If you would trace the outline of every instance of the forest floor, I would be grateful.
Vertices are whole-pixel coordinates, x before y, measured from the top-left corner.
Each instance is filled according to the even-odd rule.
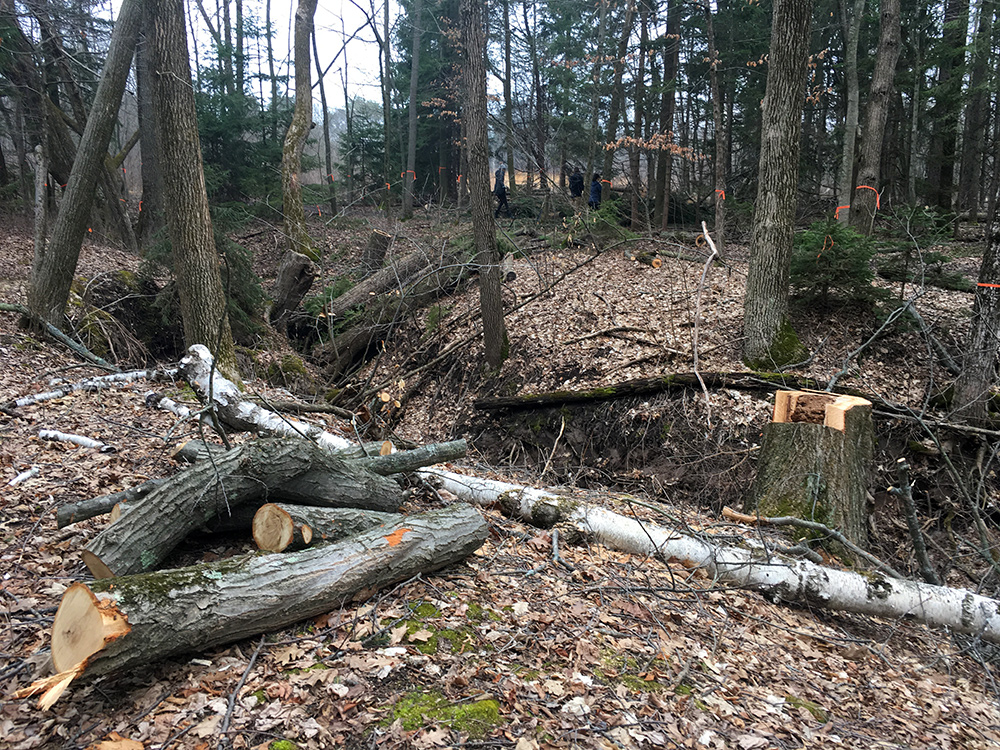
[[[100,517],[57,530],[54,511],[64,503],[117,490],[180,470],[168,454],[187,435],[171,415],[145,407],[143,382],[92,392],[80,391],[0,416],[0,746],[8,748],[265,748],[280,738],[304,748],[754,748],[1000,748],[1000,689],[991,655],[983,645],[913,624],[775,604],[684,568],[595,546],[561,546],[568,568],[551,563],[552,536],[484,508],[491,536],[465,564],[415,579],[264,637],[145,666],[126,674],[78,682],[47,712],[9,695],[50,670],[47,652],[53,616],[66,586],[89,577],[78,553],[107,522]],[[390,396],[372,403],[373,429],[420,444],[465,435],[472,449],[456,470],[542,486],[560,483],[608,507],[658,524],[729,537],[761,533],[719,521],[721,506],[739,507],[769,409],[770,388],[697,390],[509,416],[475,409],[475,398],[604,386],[628,379],[696,369],[703,373],[738,372],[746,248],[735,244],[708,271],[692,230],[638,241],[606,237],[598,254],[573,219],[553,230],[508,221],[502,228],[522,251],[504,291],[512,353],[499,375],[486,375],[475,339],[478,295],[474,287],[450,298],[437,313],[412,318],[365,376]],[[797,310],[794,324],[815,357],[789,375],[830,379],[922,412],[949,376],[930,356],[927,341],[915,326],[894,326],[856,355],[882,320],[869,309]],[[874,488],[889,487],[896,456],[912,455],[935,560],[952,584],[975,589],[978,557],[934,444],[911,421],[879,418]],[[0,403],[99,373],[59,345],[31,336],[7,313],[0,317]],[[468,230],[449,213],[430,210],[401,225],[371,215],[313,225],[330,259],[321,287],[356,260],[372,227],[388,229],[408,245],[433,247]],[[972,303],[971,293],[910,284],[903,290],[946,346],[959,352]],[[896,498],[873,489],[872,549],[892,566],[916,574]],[[31,230],[15,227],[0,243],[0,302],[22,303],[31,262]],[[299,384],[265,382],[266,365],[292,351],[272,339],[262,341],[245,376],[248,387],[279,399]],[[87,244],[77,272],[84,278],[138,266],[137,258],[102,244]],[[187,541],[170,563],[187,564],[249,550],[246,538]],[[281,247],[276,231],[247,235],[261,277],[273,277]],[[427,372],[411,359],[421,336],[462,352]],[[42,428],[87,435],[117,448],[107,454],[38,438]],[[981,243],[951,247],[948,269],[974,279]],[[403,509],[418,512],[448,500],[447,493],[416,492]],[[661,251],[664,265],[655,269],[630,259],[639,250]],[[940,445],[975,457],[976,447],[949,433]],[[351,425],[321,414],[314,421],[349,436]],[[33,465],[40,474],[13,487],[6,482]],[[992,509],[996,489],[987,483],[986,507]],[[897,294],[900,283],[876,282]]]

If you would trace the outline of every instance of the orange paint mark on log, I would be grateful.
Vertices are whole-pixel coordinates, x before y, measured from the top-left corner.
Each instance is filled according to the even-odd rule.
[[[409,528],[401,528],[386,536],[385,538],[390,547],[395,546],[401,542],[404,534],[412,530]]]

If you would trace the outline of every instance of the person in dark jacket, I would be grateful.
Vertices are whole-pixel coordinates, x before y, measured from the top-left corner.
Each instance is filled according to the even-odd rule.
[[[569,181],[569,188],[572,201],[574,205],[578,204],[584,189],[584,179],[580,171],[579,167],[576,167],[570,176]]]
[[[589,199],[588,206],[593,209],[598,209],[601,203],[602,195],[601,177],[599,173],[594,173],[590,186]]]
[[[507,191],[504,180],[506,169],[502,167],[495,171],[496,180],[494,190],[494,194],[498,201],[498,205],[495,214],[495,218],[499,217],[501,209],[505,211],[507,217],[510,218],[511,214],[508,202]]]

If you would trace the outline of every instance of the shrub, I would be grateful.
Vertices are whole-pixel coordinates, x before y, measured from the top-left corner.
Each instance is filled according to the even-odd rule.
[[[829,305],[833,296],[845,301],[873,302],[880,295],[871,284],[873,277],[871,262],[875,252],[873,243],[867,238],[845,225],[831,219],[824,222],[815,222],[809,229],[799,233],[795,239],[790,269],[790,284],[805,300],[825,306]]]

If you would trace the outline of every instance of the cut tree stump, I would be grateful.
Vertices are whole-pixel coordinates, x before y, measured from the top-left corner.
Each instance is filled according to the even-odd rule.
[[[55,669],[66,677],[37,684],[19,694],[21,698],[56,685],[42,699],[49,706],[75,676],[105,674],[134,668],[178,654],[202,650],[274,630],[336,609],[346,600],[363,592],[365,596],[382,587],[460,562],[483,544],[489,534],[486,522],[476,509],[463,503],[402,519],[393,524],[368,531],[343,541],[289,554],[250,555],[179,569],[71,585],[64,594],[52,626],[52,656]]]
[[[281,495],[310,504],[337,507],[361,507],[383,511],[396,511],[401,499],[401,489],[396,482],[367,468],[362,461],[340,457],[306,440],[261,439],[244,444],[180,473],[136,503],[130,503],[117,522],[104,529],[83,552],[84,561],[96,578],[152,571],[192,531],[208,525],[217,517],[244,503],[271,499],[281,487]]]
[[[858,397],[806,391],[777,391],[771,424],[766,425],[755,480],[745,501],[745,510],[767,516],[792,516],[838,529],[849,540],[863,549],[867,547],[867,493],[874,448],[874,434],[871,402]]]
[[[318,268],[308,256],[289,250],[284,256],[280,264],[272,295],[274,302],[269,312],[269,321],[281,331],[285,330],[289,313],[297,308],[311,287],[318,272]]]
[[[403,517],[397,514],[351,508],[324,508],[275,503],[266,503],[257,510],[252,522],[252,534],[255,542],[261,550],[269,552],[295,551],[317,543],[336,541],[378,526],[396,523]]]
[[[370,235],[362,256],[362,265],[367,272],[373,272],[381,268],[384,262],[387,251],[393,239],[391,235],[381,230],[375,229]]]

